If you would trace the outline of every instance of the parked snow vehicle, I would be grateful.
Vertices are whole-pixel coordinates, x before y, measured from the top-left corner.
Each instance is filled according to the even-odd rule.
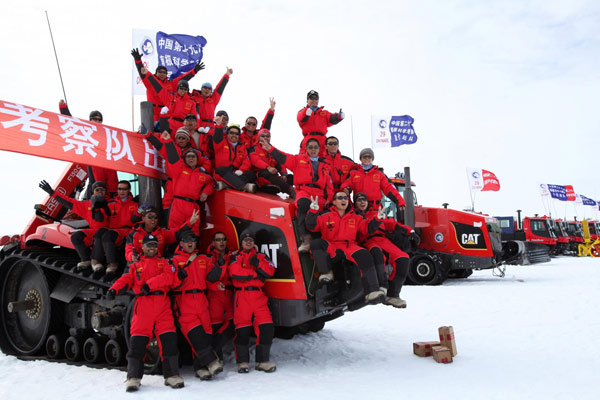
[[[583,220],[581,224],[582,224],[582,230],[584,239],[584,243],[580,243],[578,246],[578,256],[581,257],[589,256],[596,257],[600,257],[600,238],[592,239],[590,227],[593,223],[588,222],[587,220]]]
[[[503,246],[508,249],[517,246],[524,248],[520,255],[507,263],[518,265],[526,265],[550,261],[550,255],[556,251],[558,240],[554,232],[551,228],[550,218],[545,216],[525,217],[521,222],[520,215],[520,210],[517,210],[518,216],[517,220],[510,216],[506,217],[496,217],[499,222],[502,229],[502,234]]]
[[[570,248],[570,239],[565,225],[563,221],[551,219],[549,221],[552,230],[557,238],[557,244],[553,255],[574,255]]]
[[[36,207],[35,215],[18,238],[0,249],[0,348],[4,353],[20,356],[44,357],[112,366],[123,366],[129,335],[129,325],[135,302],[134,293],[128,292],[112,300],[106,299],[106,292],[112,283],[75,270],[78,259],[70,239],[71,233],[88,225],[82,220],[64,220],[66,211],[52,196]],[[252,194],[231,190],[222,190],[209,198],[205,226],[201,234],[201,248],[206,248],[215,231],[220,230],[227,234],[234,249],[242,232],[251,231],[255,236],[259,250],[269,255],[277,268],[275,275],[267,281],[265,287],[277,332],[281,336],[289,337],[294,334],[321,330],[326,322],[343,315],[345,311],[360,309],[365,303],[360,279],[343,279],[318,290],[314,264],[308,254],[299,254],[294,202],[266,194]],[[68,196],[88,177],[84,165],[71,164],[52,188]],[[147,202],[155,206],[160,206],[160,187],[157,181],[140,175],[139,180],[140,205]],[[150,368],[155,367],[157,350],[155,340],[146,359]],[[151,123],[152,105],[148,103],[142,107],[142,119]],[[359,273],[358,269],[339,264],[341,277]],[[120,264],[121,271],[126,267],[124,258]],[[89,162],[92,166],[97,160],[90,157]]]
[[[576,220],[571,221],[565,221],[566,230],[569,237],[570,249],[575,255],[578,254],[579,243],[580,244],[584,243],[583,227],[581,222]]]
[[[500,267],[505,262],[507,254],[502,247],[500,229],[495,219],[490,217],[475,213],[443,208],[427,207],[418,205],[411,187],[405,184],[410,180],[409,176],[410,172],[408,167],[403,174],[399,174],[391,180],[402,195],[407,203],[404,215],[398,212],[389,199],[384,198],[384,206],[391,207],[391,214],[404,223],[413,227],[420,236],[421,240],[417,247],[408,251],[411,257],[407,282],[419,285],[439,285],[448,278],[465,278],[471,275],[474,270],[491,269]]]

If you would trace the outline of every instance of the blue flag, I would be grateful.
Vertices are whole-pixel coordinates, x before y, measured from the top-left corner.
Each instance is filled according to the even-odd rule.
[[[580,195],[581,199],[582,199],[583,205],[594,206],[596,206],[597,202],[592,199],[585,197],[587,196]]]
[[[389,125],[389,129],[391,136],[391,143],[392,147],[397,147],[406,144],[412,144],[416,143],[417,139],[417,135],[414,131],[413,126],[414,119],[407,115],[402,116],[392,116]]]
[[[202,60],[203,54],[203,48],[207,42],[203,36],[194,36],[179,34],[174,34],[170,35],[159,31],[156,35],[156,40],[159,65],[166,66],[169,79],[174,79],[192,70],[197,63]]]
[[[551,197],[557,199],[561,201],[567,201],[567,196],[566,189],[563,185],[559,185],[547,184],[548,188]]]

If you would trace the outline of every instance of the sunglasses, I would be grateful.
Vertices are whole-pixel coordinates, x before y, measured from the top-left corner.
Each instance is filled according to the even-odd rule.
[[[318,100],[320,99],[316,96],[311,96],[307,99],[312,100]]]
[[[255,240],[253,238],[249,237],[245,238],[241,241],[246,242],[254,242]]]
[[[264,134],[262,135],[260,135],[260,137],[265,138],[269,138],[272,136]]]
[[[227,238],[223,237],[224,238],[214,238],[213,240],[216,242],[223,242],[227,241]]]
[[[228,132],[229,135],[234,135],[239,136],[240,134],[240,132],[231,130],[231,131]]]
[[[360,158],[371,159],[374,157],[368,154],[365,155],[364,155]]]
[[[255,126],[258,124],[255,122],[246,122],[246,125]]]
[[[93,117],[89,120],[97,122],[101,122],[104,120],[101,118],[97,117]]]
[[[306,149],[311,150],[318,150],[319,148],[319,146],[307,146]]]
[[[145,217],[152,220],[153,219],[158,219],[158,216],[154,214],[149,214],[151,215],[146,215]]]
[[[196,158],[198,157],[194,154],[188,154],[190,155],[186,155],[185,158]]]
[[[348,196],[336,196],[335,199],[338,200],[348,200]]]
[[[125,191],[130,189],[126,187],[125,187],[118,187],[117,190],[121,191]]]
[[[144,246],[151,248],[158,248],[158,243],[156,242],[152,242],[144,244]]]
[[[326,144],[331,146],[335,146],[339,144],[339,142],[327,142]]]

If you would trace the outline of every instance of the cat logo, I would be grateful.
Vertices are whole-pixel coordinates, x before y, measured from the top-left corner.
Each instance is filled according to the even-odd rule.
[[[462,234],[461,237],[461,243],[464,245],[478,245],[479,243],[479,238],[480,234]]]

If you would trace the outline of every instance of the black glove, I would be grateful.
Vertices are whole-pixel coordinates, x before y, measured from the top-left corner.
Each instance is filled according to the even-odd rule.
[[[259,265],[259,261],[256,255],[254,255],[254,256],[250,258],[249,263],[251,266],[258,267]]]
[[[205,66],[203,62],[199,62],[195,65],[194,70],[194,72],[197,73],[205,68]]]
[[[183,268],[179,268],[177,272],[177,276],[181,281],[185,280],[188,276],[188,273]]]
[[[421,240],[419,236],[416,232],[412,231],[409,236],[409,240],[416,246],[420,243]]]
[[[39,187],[51,196],[54,194],[54,191],[51,186],[47,181],[43,180],[39,183]]]
[[[131,54],[136,61],[141,61],[142,57],[142,56],[137,48],[133,48],[135,49],[132,49]]]
[[[109,300],[114,300],[116,296],[116,291],[113,289],[109,289],[106,295],[106,299]]]
[[[141,288],[141,292],[146,295],[148,295],[150,292],[150,288],[146,282]]]
[[[139,128],[138,132],[143,136],[147,136],[146,135],[148,132],[148,130],[143,123],[142,123]]]

